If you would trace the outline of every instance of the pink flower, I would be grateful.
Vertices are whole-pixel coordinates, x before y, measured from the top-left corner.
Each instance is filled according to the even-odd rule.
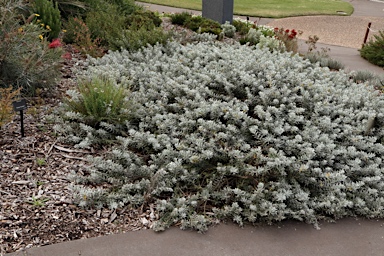
[[[54,39],[49,45],[48,47],[50,48],[54,48],[61,47],[62,45],[59,39]]]

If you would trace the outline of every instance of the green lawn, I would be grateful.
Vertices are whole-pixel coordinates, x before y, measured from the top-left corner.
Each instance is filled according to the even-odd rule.
[[[247,15],[257,17],[270,17],[277,18],[293,16],[314,15],[337,15],[339,11],[345,12],[348,15],[352,14],[353,10],[352,5],[341,0],[234,0],[234,13],[238,15]],[[176,7],[180,7],[188,9],[201,10],[202,6],[202,0],[140,0],[143,2],[158,4]]]

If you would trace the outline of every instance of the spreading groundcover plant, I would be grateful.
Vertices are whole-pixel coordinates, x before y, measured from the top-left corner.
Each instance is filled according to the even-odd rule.
[[[130,100],[135,102],[132,116],[118,132],[106,124],[96,128],[81,124],[74,113],[67,113],[65,121],[55,127],[66,139],[84,147],[91,147],[93,142],[113,130],[118,142],[107,158],[92,158],[93,166],[89,174],[72,173],[75,195],[80,205],[117,208],[125,205],[140,206],[154,203],[161,217],[152,228],[158,231],[178,222],[182,228],[192,228],[202,231],[215,219],[231,219],[240,224],[247,222],[271,222],[294,219],[316,224],[318,220],[326,217],[339,218],[346,216],[384,217],[384,164],[382,158],[384,154],[384,97],[367,84],[354,84],[344,72],[333,72],[312,64],[296,55],[292,57],[290,53],[279,53],[253,47],[210,42],[184,45],[172,42],[164,46],[149,47],[135,53],[112,52],[99,59],[89,59],[86,70],[80,74],[88,77],[101,75],[131,89]]]

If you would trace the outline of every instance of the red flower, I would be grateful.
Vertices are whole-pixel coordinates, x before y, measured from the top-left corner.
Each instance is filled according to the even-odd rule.
[[[54,48],[61,47],[62,45],[59,39],[54,39],[49,45],[48,47],[50,48]]]
[[[63,58],[67,60],[71,60],[72,58],[72,57],[71,53],[67,52],[66,53],[62,55],[62,59]]]
[[[286,29],[285,32],[286,33],[288,34],[290,31],[289,29]]]

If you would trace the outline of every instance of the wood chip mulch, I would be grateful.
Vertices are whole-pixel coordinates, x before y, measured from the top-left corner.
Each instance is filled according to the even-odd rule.
[[[63,64],[62,71],[63,77],[54,94],[46,95],[28,99],[29,106],[24,115],[25,137],[21,137],[20,128],[20,116],[15,114],[13,121],[3,126],[0,132],[0,255],[25,249],[31,247],[41,246],[78,239],[101,236],[109,234],[140,230],[149,228],[153,220],[153,209],[143,212],[132,209],[119,209],[114,211],[107,209],[88,209],[80,208],[73,202],[67,176],[72,171],[82,171],[90,166],[85,159],[88,154],[102,154],[102,152],[91,152],[72,148],[68,145],[59,145],[52,129],[52,125],[44,120],[44,116],[48,115],[60,102],[66,90],[73,87],[75,83],[71,71],[71,67],[76,64],[81,57],[73,48],[67,47],[72,57]]]

